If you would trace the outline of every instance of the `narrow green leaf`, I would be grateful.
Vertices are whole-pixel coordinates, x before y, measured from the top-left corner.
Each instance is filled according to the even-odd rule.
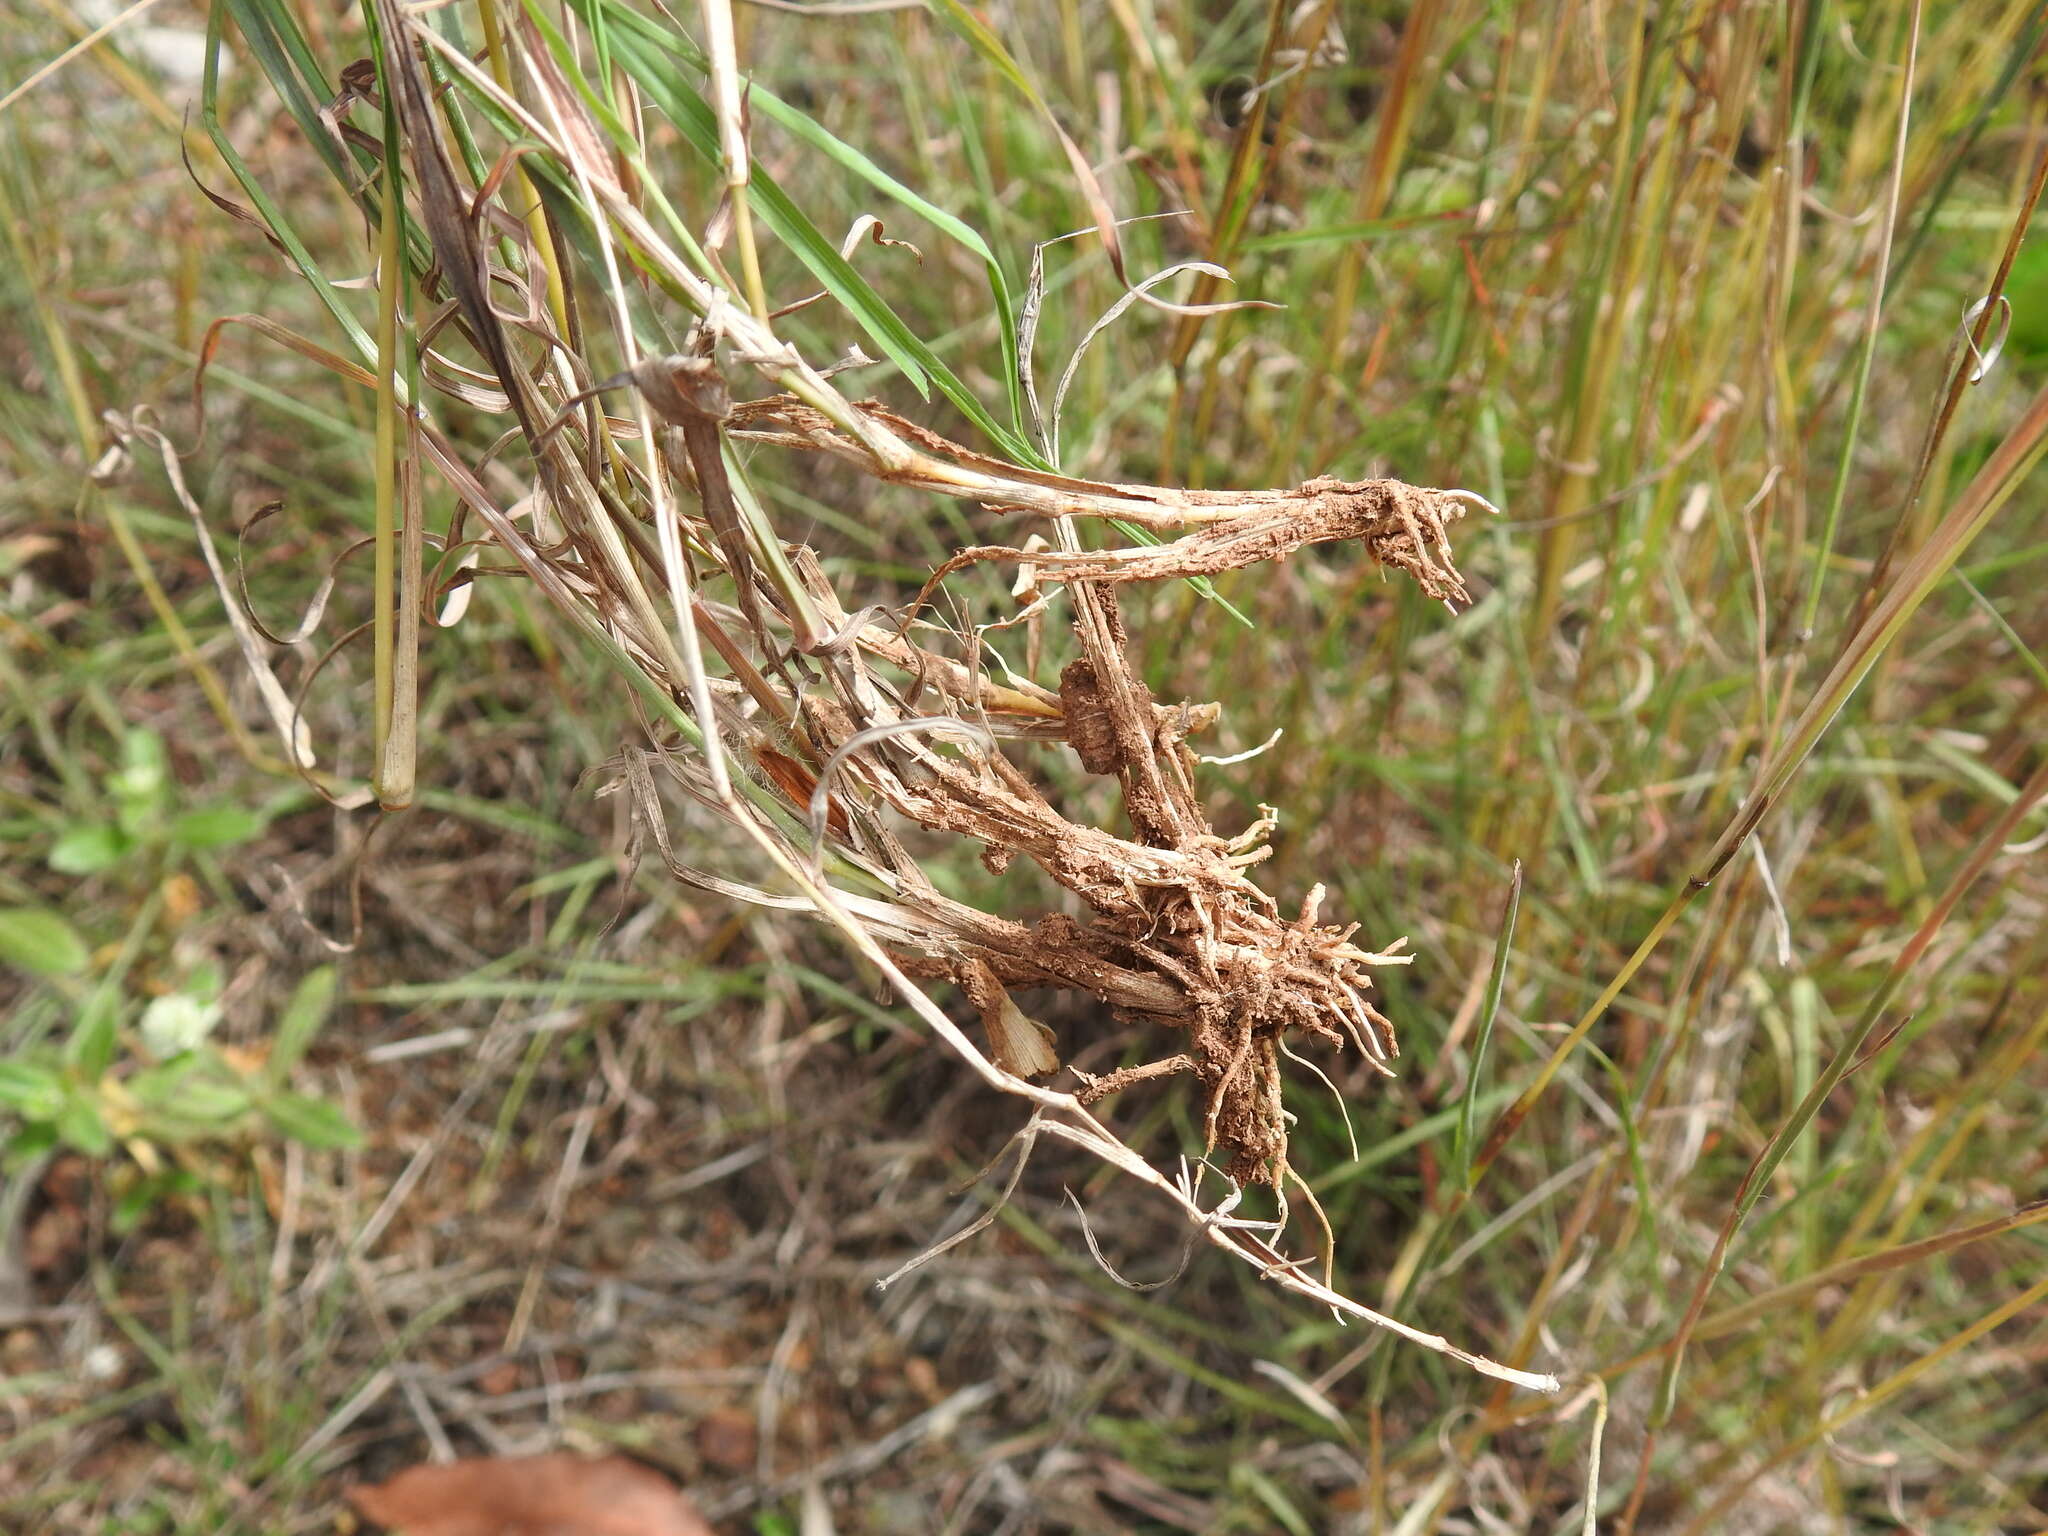
[[[1005,355],[1002,376],[1014,380],[1017,369],[1017,306],[1004,269],[984,237],[975,228],[888,173],[859,148],[840,139],[809,116],[754,81],[748,86],[748,105],[829,160],[930,224],[981,260],[987,273],[990,294],[1000,326]],[[685,60],[699,72],[708,72],[708,60],[687,35],[664,27],[657,18],[617,7],[609,0],[582,0],[578,7],[588,15],[609,14],[626,29]],[[1021,430],[1020,402],[1012,402],[1014,441],[1004,440],[1005,448],[1024,462],[1050,467],[1031,449]],[[942,390],[947,390],[944,377],[934,372]]]
[[[265,73],[303,127],[309,143],[326,159],[337,180],[353,188],[352,174],[319,117],[317,99],[332,99],[331,89],[308,94],[262,22],[263,10],[242,0],[226,0],[209,11],[206,61],[200,101],[200,120],[217,152],[236,178],[266,228],[275,237],[364,361],[375,359],[374,345],[338,290],[319,267],[295,229],[269,197],[223,128],[218,115],[218,80],[223,24],[232,6],[245,39],[257,53]]]
[[[1519,859],[1513,863],[1507,903],[1497,935],[1491,970],[1477,1028],[1470,1070],[1461,1100],[1452,1160],[1455,1171],[1454,1188],[1469,1188],[1476,1107],[1490,1043],[1502,997],[1522,890],[1522,868]]]
[[[1313,1536],[1313,1528],[1307,1519],[1274,1481],[1245,1462],[1232,1469],[1235,1480],[1243,1484],[1291,1536]]]
[[[55,1121],[55,1130],[62,1141],[91,1156],[104,1156],[113,1150],[113,1138],[102,1117],[96,1097],[74,1088],[67,1095]]]
[[[797,257],[923,397],[934,385],[1003,451],[1036,463],[1038,458],[1018,434],[1000,424],[981,401],[871,287],[766,171],[756,166],[751,174],[750,199],[763,224]],[[674,124],[697,152],[710,164],[720,164],[717,124],[712,109],[648,43],[663,43],[672,56],[688,56],[663,34],[631,34],[623,25],[613,42],[617,60],[639,84],[651,105]]]
[[[993,31],[959,0],[934,0],[933,6],[969,43],[980,56],[1006,78],[1025,98],[1042,111],[1047,110],[1043,97]]]
[[[107,1072],[116,1052],[121,1009],[118,992],[103,983],[78,1010],[70,1037],[65,1043],[64,1064],[86,1081],[95,1082]]]
[[[337,970],[332,965],[316,968],[301,981],[282,1012],[264,1071],[265,1080],[273,1088],[282,1086],[294,1066],[301,1060],[329,1014],[337,987]]]
[[[934,371],[926,363],[929,351],[794,204],[769,174],[756,166],[749,181],[749,198],[764,223],[802,262],[923,397],[928,396]],[[645,45],[621,33],[615,40],[616,58],[646,93],[649,103],[675,126],[698,153],[714,166],[721,162],[715,113],[672,67],[656,59]],[[566,70],[573,61],[562,59]]]

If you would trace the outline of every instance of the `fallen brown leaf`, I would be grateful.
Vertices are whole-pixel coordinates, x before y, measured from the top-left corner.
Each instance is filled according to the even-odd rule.
[[[758,1430],[754,1416],[732,1409],[715,1410],[698,1423],[693,1436],[699,1453],[710,1466],[726,1472],[745,1471],[753,1466],[757,1456]]]
[[[351,1488],[346,1497],[359,1514],[399,1536],[714,1536],[711,1528],[681,1492],[656,1471],[621,1455],[592,1459],[564,1453],[518,1458],[483,1457],[409,1468],[382,1484]]]

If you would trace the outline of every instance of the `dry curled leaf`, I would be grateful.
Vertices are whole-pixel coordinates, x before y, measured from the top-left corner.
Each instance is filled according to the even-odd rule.
[[[960,984],[981,1015],[996,1063],[1004,1070],[1024,1077],[1054,1073],[1060,1065],[1052,1030],[1021,1012],[993,970],[978,958],[962,962],[959,972]]]
[[[520,1458],[485,1457],[412,1467],[384,1483],[353,1488],[346,1495],[357,1512],[398,1536],[712,1536],[712,1529],[687,1498],[657,1471],[620,1455],[595,1458],[558,1453]]]

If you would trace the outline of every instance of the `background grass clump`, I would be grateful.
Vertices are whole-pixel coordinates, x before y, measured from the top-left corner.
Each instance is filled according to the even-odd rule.
[[[2033,0],[1787,6],[1095,4],[738,17],[756,166],[830,247],[867,212],[917,250],[868,241],[847,260],[866,285],[781,322],[813,361],[896,346],[848,385],[949,436],[1007,453],[1032,444],[1012,365],[1034,247],[1093,217],[1045,114],[1064,124],[1122,217],[1132,278],[1193,258],[1229,268],[1161,292],[1279,304],[1195,319],[1134,307],[1087,347],[1061,410],[1060,467],[1098,478],[1231,489],[1383,474],[1476,490],[1505,510],[1456,534],[1474,604],[1453,616],[1341,545],[1214,582],[1145,588],[1129,625],[1156,695],[1223,703],[1214,745],[1200,788],[1221,830],[1281,807],[1267,889],[1330,885],[1329,909],[1417,953],[1378,978],[1404,1054],[1392,1083],[1345,1055],[1289,1079],[1294,1159],[1332,1223],[1340,1289],[1567,1387],[1541,1400],[1309,1311],[1207,1254],[1162,1292],[1123,1291],[1095,1265],[1066,1186],[1119,1274],[1169,1274],[1185,1234],[1171,1211],[1106,1171],[1042,1146],[995,1229],[878,1297],[871,1281],[994,1197],[970,1183],[1022,1116],[957,1069],[822,934],[673,883],[602,769],[642,729],[620,677],[522,581],[491,578],[423,648],[414,808],[390,819],[322,797],[379,773],[371,646],[334,643],[380,614],[376,248],[345,179],[381,147],[317,130],[322,107],[378,48],[355,10],[259,0],[163,5],[29,85],[103,14],[19,0],[0,33],[0,297],[0,953],[3,971],[0,1519],[29,1530],[319,1529],[345,1484],[447,1452],[616,1445],[670,1467],[730,1529],[794,1530],[811,1466],[839,1530],[1575,1529],[1598,1438],[1601,1521],[1647,1531],[2048,1527],[2042,1042],[2048,1037],[2041,491],[2048,256],[2023,232],[2048,163],[2047,10]],[[748,460],[777,527],[816,546],[838,588],[901,603],[951,550],[992,535],[981,512],[764,450]],[[186,511],[145,434],[153,415],[256,617],[285,636],[332,578],[318,627],[267,652],[324,757],[317,785],[286,772]],[[1032,359],[1044,393],[1121,289],[1093,236],[1049,246]],[[668,38],[693,91],[696,13],[533,4],[587,59]],[[719,208],[719,172],[647,97],[635,119],[650,184],[700,234]],[[1157,1165],[1201,1144],[1199,1097],[1153,1092],[1108,1112]],[[1039,911],[1050,889],[933,846],[933,879],[960,898]],[[820,282],[756,210],[762,288],[785,304]],[[481,451],[503,417],[436,400],[450,439]],[[442,35],[484,48],[482,12],[434,11]],[[1035,1010],[1067,1040],[1092,1022],[1073,1000]],[[968,573],[959,589],[996,612],[1010,577]],[[459,84],[487,165],[500,124]],[[426,522],[451,527],[445,491],[422,485]]]

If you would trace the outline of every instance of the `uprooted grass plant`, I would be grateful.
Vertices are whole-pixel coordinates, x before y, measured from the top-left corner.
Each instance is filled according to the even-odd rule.
[[[1219,702],[1158,702],[1138,672],[1117,593],[1125,583],[1204,579],[1342,539],[1447,604],[1467,596],[1451,558],[1450,525],[1486,500],[1471,492],[1322,477],[1284,491],[1205,491],[1099,482],[1058,474],[1029,361],[1042,281],[1033,281],[1010,341],[1023,421],[992,433],[1014,459],[968,448],[873,401],[849,399],[831,376],[778,333],[750,231],[755,208],[900,366],[933,379],[988,427],[996,422],[882,306],[851,264],[871,219],[834,250],[768,182],[751,182],[728,25],[712,25],[708,104],[681,83],[687,40],[612,0],[589,0],[567,12],[610,73],[537,10],[492,27],[482,63],[436,23],[379,0],[375,68],[356,68],[318,119],[325,152],[376,235],[375,333],[351,326],[363,358],[338,369],[377,388],[374,770],[366,787],[323,781],[340,804],[410,805],[422,627],[465,583],[527,581],[608,655],[641,707],[647,735],[611,763],[612,784],[678,879],[763,906],[810,912],[834,924],[973,1070],[1033,1105],[1033,1131],[1065,1136],[1174,1193],[1211,1240],[1291,1288],[1429,1343],[1510,1381],[1554,1391],[1551,1376],[1498,1366],[1386,1318],[1333,1290],[1295,1250],[1316,1200],[1290,1163],[1280,1064],[1293,1045],[1355,1050],[1387,1076],[1398,1050],[1393,1024],[1368,999],[1372,967],[1406,963],[1400,942],[1357,944],[1358,923],[1330,923],[1320,882],[1285,906],[1254,879],[1274,813],[1225,836],[1204,811],[1190,737],[1217,719]],[[946,560],[907,605],[866,604],[836,589],[813,552],[776,529],[752,484],[746,445],[832,455],[875,483],[963,499],[1000,524],[1047,519],[1054,541],[977,544]],[[1276,1186],[1281,1218],[1264,1224],[1203,1209],[1200,1178],[1172,1187],[1135,1157],[1088,1107],[1149,1081],[1187,1075],[1200,1084],[1202,1159],[1217,1153],[1229,1201],[1247,1184]],[[887,813],[920,830],[973,840],[990,872],[1027,858],[1085,912],[1007,919],[943,895]],[[1054,1092],[1029,1083],[1060,1068],[1048,1031],[1019,1010],[1010,988],[1078,990],[1104,1005],[1103,1028],[1139,1029],[1172,1049]],[[725,193],[705,232],[691,231],[658,189],[635,112],[656,109],[720,159]],[[1117,787],[1125,832],[1056,809],[1025,759],[1061,744]],[[312,775],[317,755],[186,496],[286,756]],[[724,873],[703,840],[671,837],[664,788],[713,812],[732,852],[780,876],[779,892]],[[1029,593],[1020,610],[978,619],[945,578],[984,561],[1023,566]],[[446,434],[427,407],[433,393],[510,418],[511,428],[479,453]],[[990,635],[1025,626],[1034,656],[1067,654],[1055,689],[1011,667]],[[981,1015],[986,1053],[919,990],[918,980],[952,981]],[[278,247],[326,283],[252,179],[245,187]],[[164,433],[140,416],[115,432],[177,469]],[[1118,227],[1076,153],[1106,247],[1122,272]],[[1125,298],[1189,316],[1240,306],[1168,304],[1147,277]],[[1104,523],[1144,543],[1090,550],[1080,530]],[[290,72],[277,82],[289,100],[324,100],[326,87]],[[426,529],[433,482],[456,507],[444,530]],[[493,196],[515,185],[537,201],[519,218]],[[296,71],[301,51],[271,49],[269,67]],[[1301,1229],[1289,1236],[1289,1193],[1305,1197]],[[244,27],[289,23],[249,10]]]
[[[659,1451],[717,1512],[779,1525],[813,1471],[855,1528],[1041,1528],[1326,1529],[1843,1529],[1888,1522],[1990,1532],[2039,1521],[2042,989],[2040,534],[2023,488],[2048,436],[2048,258],[2027,231],[2044,179],[2041,0],[1770,6],[1103,4],[790,14],[602,1],[329,7],[218,0],[189,121],[60,0],[40,0],[29,87],[0,96],[0,295],[22,301],[0,386],[8,609],[0,741],[6,914],[65,937],[64,971],[26,990],[9,1042],[85,1111],[135,1088],[156,1011],[218,1004],[221,1059],[349,1107],[364,1148],[336,1158],[245,1136],[167,1143],[158,1220],[95,1268],[51,1235],[91,1212],[75,1156],[17,1201],[61,1301],[1,1457],[43,1469],[15,1509],[179,1510],[180,1529],[250,1528],[394,1457],[589,1436]],[[73,871],[134,727],[162,733],[177,806],[262,805],[231,846],[150,835],[97,869]],[[296,981],[356,932],[324,1049],[296,1059],[267,1035]],[[1486,1353],[1486,1381],[1348,1319]],[[165,1442],[190,1488],[124,1483]],[[97,1377],[106,1338],[138,1349],[154,1376]],[[907,1346],[935,1375],[869,1367]]]

